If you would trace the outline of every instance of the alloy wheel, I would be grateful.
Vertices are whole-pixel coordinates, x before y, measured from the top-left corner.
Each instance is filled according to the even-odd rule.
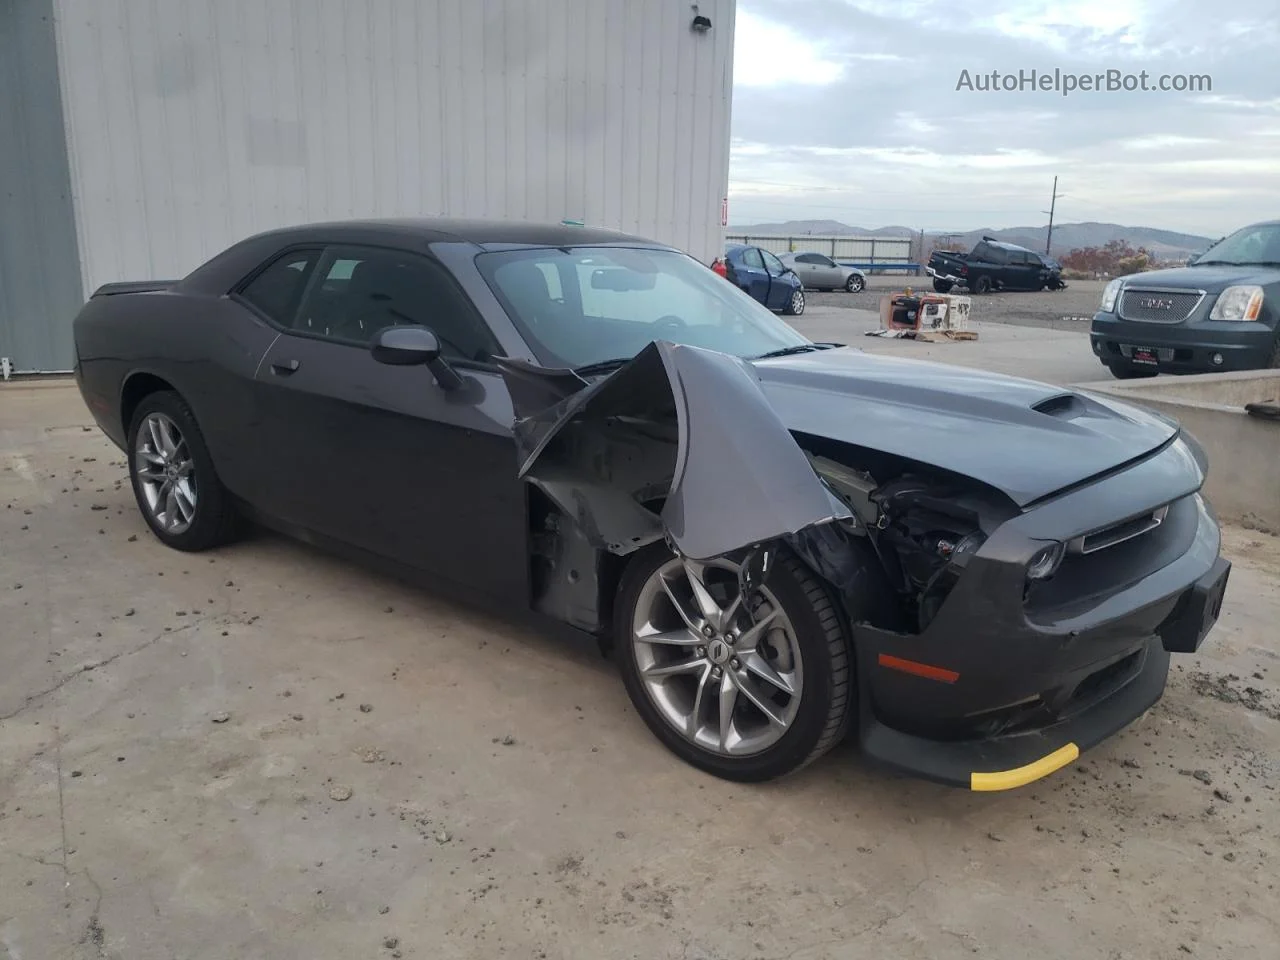
[[[198,497],[194,462],[186,440],[176,423],[164,413],[154,412],[147,416],[139,426],[135,442],[134,457],[135,474],[147,509],[156,526],[167,534],[180,534],[189,529],[195,517]]]
[[[662,718],[685,739],[701,749],[723,756],[746,756],[760,753],[777,743],[791,727],[798,713],[803,689],[803,666],[795,630],[780,603],[766,587],[756,588],[744,599],[740,586],[740,565],[723,558],[704,563],[674,558],[657,569],[641,587],[632,620],[631,642],[642,687]]]
[[[805,302],[802,290],[798,289],[792,293],[791,302],[791,310],[793,314],[798,315],[803,313]]]

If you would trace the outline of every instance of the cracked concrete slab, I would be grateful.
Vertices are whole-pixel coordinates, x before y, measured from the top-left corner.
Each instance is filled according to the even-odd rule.
[[[1279,939],[1280,725],[1269,712],[1280,700],[1280,540],[1247,531],[1228,530],[1226,550],[1236,564],[1224,616],[1201,655],[1179,659],[1164,700],[1144,718],[1052,778],[1011,794],[971,795],[875,770],[846,748],[784,782],[755,787],[719,782],[684,766],[657,744],[631,711],[614,669],[587,645],[576,646],[266,534],[208,555],[180,555],[157,544],[135,511],[118,454],[93,429],[72,385],[0,386],[0,932],[0,958],[169,958],[522,957],[846,958],[860,956],[1025,958],[1070,958],[1191,956],[1271,957]]]

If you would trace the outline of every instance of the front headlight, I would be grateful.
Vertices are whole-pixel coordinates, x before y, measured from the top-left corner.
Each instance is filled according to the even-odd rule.
[[[1122,278],[1116,278],[1109,283],[1104,290],[1100,306],[1101,312],[1113,312],[1116,302],[1118,296],[1123,284]]]
[[[1065,554],[1065,543],[1055,542],[1039,550],[1030,560],[1027,567],[1027,577],[1031,580],[1043,580],[1052,576],[1057,570]]]
[[[1264,296],[1263,289],[1255,285],[1240,285],[1226,288],[1219,296],[1211,312],[1209,320],[1256,321],[1260,314]]]

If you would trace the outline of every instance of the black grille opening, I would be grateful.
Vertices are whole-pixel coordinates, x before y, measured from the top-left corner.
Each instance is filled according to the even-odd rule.
[[[1140,648],[1121,659],[1087,676],[1075,689],[1061,713],[1065,716],[1083,709],[1115,693],[1137,675],[1141,667],[1145,649]]]

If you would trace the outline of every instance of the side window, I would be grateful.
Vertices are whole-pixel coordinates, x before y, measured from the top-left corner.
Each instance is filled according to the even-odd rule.
[[[492,358],[498,346],[477,310],[440,264],[429,258],[404,251],[375,248],[329,248],[319,265],[319,282],[313,283],[293,326],[297,332],[357,345],[368,344],[377,332],[389,326],[413,324],[428,326],[439,338],[443,355],[459,359],[482,361]]]
[[[815,264],[820,263],[820,261],[815,254],[800,254],[795,257],[796,263]]]
[[[785,268],[779,259],[768,251],[760,251],[766,271],[775,276],[781,275],[784,272]]]
[[[990,244],[982,243],[974,250],[979,260],[994,264],[1008,264],[1010,261],[1010,256],[1008,252],[1000,248]]]
[[[764,269],[764,264],[761,255],[761,251],[757,248],[749,248],[743,252],[743,261],[746,266],[757,269]]]
[[[278,324],[287,326],[291,323],[296,312],[308,279],[319,255],[320,250],[306,250],[286,253],[268,266],[239,290],[238,296],[252,305]]]

